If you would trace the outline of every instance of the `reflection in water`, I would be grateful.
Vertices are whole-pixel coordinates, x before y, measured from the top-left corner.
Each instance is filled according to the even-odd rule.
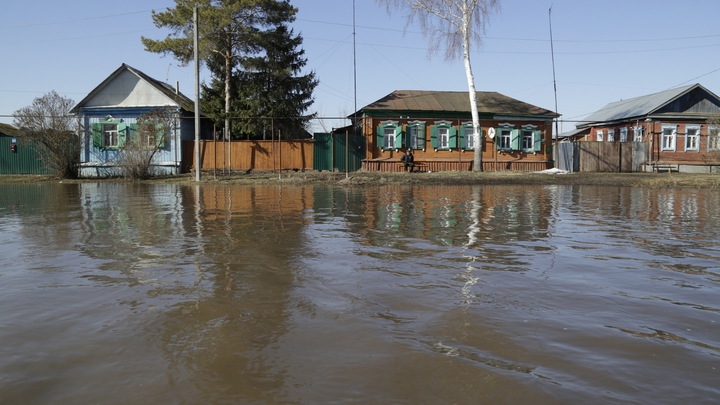
[[[0,403],[315,403],[338,402],[379,403],[675,403],[714,403],[720,399],[715,382],[720,371],[719,228],[720,196],[717,192],[582,186],[383,186],[361,189],[314,186],[303,187],[192,185],[75,184],[0,186],[0,297],[3,346],[0,350]]]

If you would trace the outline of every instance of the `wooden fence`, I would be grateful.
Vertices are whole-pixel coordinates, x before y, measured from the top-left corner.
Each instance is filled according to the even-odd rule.
[[[640,142],[578,142],[578,149],[579,169],[583,172],[634,172],[641,171],[641,166],[647,162],[648,150],[648,144]]]
[[[201,170],[230,170],[234,171],[267,170],[313,170],[313,152],[314,142],[310,140],[276,141],[222,141],[202,140],[200,146]],[[195,141],[184,141],[182,145],[183,163],[183,172],[189,172],[195,169]]]

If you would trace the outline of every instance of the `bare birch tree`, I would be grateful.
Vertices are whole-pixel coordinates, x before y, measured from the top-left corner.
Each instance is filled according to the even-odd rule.
[[[81,139],[78,135],[78,119],[69,113],[75,103],[72,99],[61,96],[53,90],[43,96],[34,99],[32,105],[24,107],[14,112],[14,125],[21,131],[21,141],[35,143],[39,156],[45,166],[52,170],[61,178],[77,178],[79,173],[81,146]]]
[[[417,20],[424,35],[430,39],[430,54],[443,51],[446,60],[452,60],[462,56],[467,79],[474,133],[474,158],[473,171],[482,171],[482,146],[474,76],[472,69],[470,54],[473,44],[479,46],[482,42],[482,37],[491,15],[500,10],[500,0],[375,0],[380,4],[385,5],[389,12],[393,9],[405,9],[408,13],[408,25]]]

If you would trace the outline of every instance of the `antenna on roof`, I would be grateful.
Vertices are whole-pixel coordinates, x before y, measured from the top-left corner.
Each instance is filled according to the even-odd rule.
[[[172,65],[172,63],[169,63],[168,69],[166,75],[166,82],[170,81],[169,80],[169,75],[170,69]]]

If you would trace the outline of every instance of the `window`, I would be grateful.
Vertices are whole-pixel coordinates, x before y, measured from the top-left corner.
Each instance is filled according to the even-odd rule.
[[[467,127],[467,126],[463,128],[464,133],[463,134],[463,140],[464,146],[463,144],[464,149],[474,149],[474,142],[475,138],[474,135],[474,131],[472,127]]]
[[[102,146],[106,148],[114,147],[118,147],[118,124],[102,124]]]
[[[532,149],[533,147],[533,136],[534,134],[532,130],[529,130],[523,129],[522,134],[522,149],[525,150]]]
[[[437,121],[436,124],[431,127],[431,146],[437,150],[445,149],[445,150],[457,147],[457,129],[448,121]]]
[[[448,149],[449,147],[449,128],[445,127],[441,128],[438,128],[438,148],[441,149]]]
[[[401,127],[399,126],[397,121],[383,121],[377,128],[376,135],[377,133],[377,145],[384,150],[391,149],[398,149],[402,147]]]
[[[714,126],[709,126],[708,131],[708,151],[712,152],[713,151],[720,151],[720,127]]]
[[[414,122],[409,122],[406,128],[406,138],[407,136],[406,144],[408,148],[415,149],[425,149],[425,123],[420,121],[412,121]]]
[[[604,140],[604,135],[602,130],[598,130],[596,133],[597,141],[599,142],[603,142]]]
[[[384,136],[385,144],[382,146],[386,149],[394,148],[395,144],[395,128],[393,127],[385,127],[384,130]]]
[[[673,125],[663,125],[662,130],[662,139],[661,150],[665,151],[666,150],[675,151],[676,147],[676,142],[677,126]]]
[[[496,148],[501,151],[510,151],[519,149],[519,143],[518,130],[514,129],[514,125],[507,123],[500,123],[496,129],[496,135],[495,140]]]
[[[521,138],[523,152],[537,152],[541,150],[542,134],[535,125],[525,125],[522,129],[522,140]]]
[[[92,142],[92,146],[101,150],[122,148],[125,145],[127,126],[123,120],[117,120],[110,116],[102,119],[98,122],[92,124],[91,128]]]
[[[699,151],[700,131],[700,126],[691,125],[686,126],[685,149],[687,151]]]
[[[633,142],[642,142],[644,129],[642,126],[637,126],[633,127]]]
[[[500,133],[499,140],[499,147],[500,149],[511,150],[511,140],[512,130],[508,128],[509,129],[500,129],[499,132]]]
[[[628,128],[626,127],[624,127],[620,129],[620,142],[628,142]]]
[[[615,130],[613,129],[609,129],[608,132],[607,141],[610,142],[614,142],[615,140]]]

